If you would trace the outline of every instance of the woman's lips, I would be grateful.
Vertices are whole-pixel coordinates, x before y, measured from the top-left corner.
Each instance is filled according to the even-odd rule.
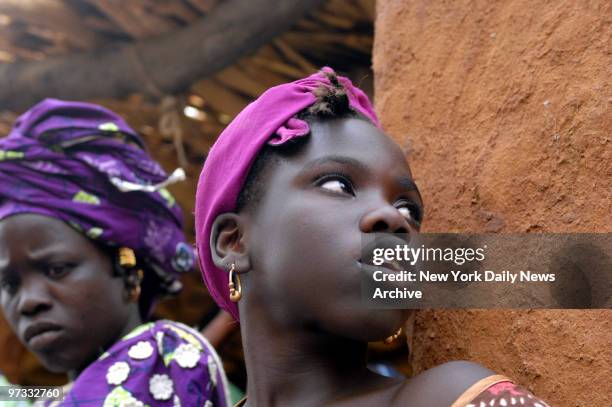
[[[29,325],[25,330],[22,337],[29,347],[34,350],[42,349],[49,346],[59,338],[62,334],[62,329],[59,325],[49,322],[37,322]]]

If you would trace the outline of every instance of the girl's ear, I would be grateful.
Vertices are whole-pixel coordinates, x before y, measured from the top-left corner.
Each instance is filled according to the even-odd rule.
[[[235,264],[235,270],[240,273],[251,269],[245,236],[244,219],[239,215],[235,213],[225,213],[218,216],[213,223],[210,240],[210,248],[213,261],[216,266],[225,270],[229,270],[231,265]]]

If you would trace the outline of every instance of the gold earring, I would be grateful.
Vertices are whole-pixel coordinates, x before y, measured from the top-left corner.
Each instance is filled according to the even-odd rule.
[[[386,338],[384,341],[385,344],[390,344],[394,341],[400,336],[402,332],[402,328],[400,327],[396,333]]]
[[[136,266],[136,257],[134,251],[130,248],[126,247],[123,247],[119,248],[119,265],[125,268],[132,268]]]
[[[237,290],[235,287],[233,280],[235,269],[235,265],[236,264],[232,263],[229,272],[229,284],[228,284],[230,295],[230,300],[233,302],[238,302],[241,298],[242,294],[241,293],[241,284],[239,275],[237,272],[236,274]]]
[[[138,302],[139,298],[141,294],[141,287],[142,286],[138,285],[131,290],[130,295],[130,300],[133,302]]]
[[[130,294],[129,294],[131,302],[138,302],[142,290],[141,287],[141,283],[143,279],[144,275],[144,273],[142,269],[138,269],[136,273],[136,277],[135,286],[130,290]]]

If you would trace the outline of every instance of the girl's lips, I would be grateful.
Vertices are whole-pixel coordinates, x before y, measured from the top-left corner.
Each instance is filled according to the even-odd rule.
[[[395,253],[398,247],[410,246],[410,240],[409,235],[405,235],[386,233],[374,233],[374,234],[362,236],[361,259],[357,260],[362,264],[395,272],[399,272],[411,269],[411,263],[402,258],[395,258],[388,260],[380,254],[375,256],[376,251],[386,250],[387,251],[391,250]],[[377,263],[382,261],[382,264],[374,264],[376,258]]]
[[[379,265],[372,264],[374,263],[372,262],[365,262],[361,260],[357,262],[361,265],[365,265],[373,268],[380,269],[384,269],[395,272],[400,272],[404,270],[402,266],[399,261],[386,261]]]
[[[377,267],[383,267],[397,272],[401,272],[402,271],[402,267],[399,261],[395,260],[391,261],[387,261],[383,262],[380,266]]]

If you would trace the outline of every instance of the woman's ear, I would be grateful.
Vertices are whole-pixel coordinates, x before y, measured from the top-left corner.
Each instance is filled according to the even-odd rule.
[[[218,216],[213,223],[211,232],[210,243],[210,248],[214,265],[227,271],[233,263],[236,271],[240,273],[250,270],[250,263],[245,236],[244,219],[239,215],[235,213],[225,213]]]

